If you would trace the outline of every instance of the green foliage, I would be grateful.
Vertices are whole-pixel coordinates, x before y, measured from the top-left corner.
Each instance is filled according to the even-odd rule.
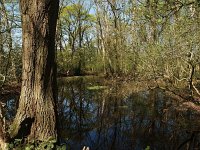
[[[93,15],[88,13],[88,12],[84,7],[83,5],[79,4],[74,4],[67,6],[63,7],[61,12],[60,14],[61,18],[63,18],[67,20],[68,21],[72,21],[74,18],[74,21],[78,18],[85,21],[89,21],[93,22],[96,21],[96,17]]]
[[[109,87],[105,86],[90,86],[86,88],[89,90],[100,90],[107,89]]]
[[[154,79],[167,76],[174,80],[188,78],[190,73],[189,63],[195,66],[194,78],[200,78],[199,68],[200,60],[199,42],[200,28],[199,16],[200,16],[199,1],[187,1],[183,0],[177,1],[171,0],[167,1],[161,0],[157,0],[143,1],[139,3],[127,0],[117,0],[113,6],[102,1],[97,1],[94,6],[91,2],[75,0],[61,6],[59,19],[57,41],[61,45],[57,54],[58,70],[60,74],[70,75],[103,74],[117,76],[133,77],[134,78],[138,77],[148,79]],[[21,58],[21,46],[16,39],[12,34],[13,48],[9,58],[9,44],[8,33],[6,32],[0,35],[0,75],[6,76],[8,81],[20,81],[22,65]],[[7,28],[2,19],[0,30],[3,31]],[[193,52],[193,57],[189,61],[187,56],[188,52]],[[11,11],[7,11],[9,19],[14,19]],[[15,31],[16,26],[11,30]],[[0,76],[0,82],[3,79]],[[7,65],[7,74],[6,72]]]
[[[63,146],[56,146],[56,150],[66,150],[67,148],[67,146],[65,145],[61,145]]]
[[[34,150],[35,149],[33,144],[27,144],[25,148],[25,150]]]
[[[8,146],[10,150],[14,149],[17,150],[23,150],[21,149],[28,150],[50,150],[54,149],[59,150],[64,150],[66,149],[66,145],[60,145],[62,146],[56,145],[56,140],[54,140],[54,139],[43,142],[36,143],[36,142],[24,144],[22,140],[23,139],[15,139],[15,141],[14,142],[9,144]]]
[[[48,141],[40,143],[38,147],[34,149],[37,150],[44,150],[42,149],[50,150],[54,148],[55,146],[56,140],[52,140]]]
[[[14,149],[18,150],[22,149],[23,145],[22,143],[22,139],[15,139],[14,142],[9,144],[8,147],[9,149],[13,149],[16,148]]]
[[[144,149],[146,150],[150,150],[150,146],[148,146]]]

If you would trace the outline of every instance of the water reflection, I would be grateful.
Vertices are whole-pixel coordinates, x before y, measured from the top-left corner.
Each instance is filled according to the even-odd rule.
[[[90,86],[102,85],[104,82],[97,82],[80,79],[78,80],[62,81],[60,85],[59,96],[59,110],[61,134],[63,142],[67,144],[72,149],[80,149],[84,146],[88,146],[92,149],[115,149],[119,150],[123,149],[126,150],[130,149],[141,150],[149,146],[152,149],[166,150],[183,149],[191,149],[200,147],[199,145],[200,141],[198,131],[198,123],[196,121],[198,116],[194,116],[191,112],[181,113],[175,112],[172,106],[176,105],[177,102],[166,96],[162,90],[158,89],[135,93],[127,93],[123,89],[122,85],[115,83],[111,84],[105,89],[87,88]]]
[[[78,150],[83,148],[83,146],[88,146],[92,150],[115,150],[143,150],[148,147],[152,150],[167,150],[184,149],[192,150],[200,148],[200,120],[198,116],[188,111],[183,113],[175,111],[174,106],[178,105],[177,101],[172,99],[166,95],[164,91],[158,89],[136,92],[130,89],[137,87],[125,86],[125,83],[105,82],[101,79],[91,79],[79,78],[77,79],[63,79],[59,80],[58,106],[59,118],[60,137],[62,143],[67,145],[68,149]],[[6,115],[7,120],[11,121],[15,115],[18,96],[14,95],[10,95],[8,96],[0,97],[1,102],[5,103],[4,111]]]
[[[6,120],[9,122],[13,119],[16,113],[17,108],[18,104],[19,95],[13,94],[9,94],[7,95],[0,95],[0,102],[3,107],[2,110]]]

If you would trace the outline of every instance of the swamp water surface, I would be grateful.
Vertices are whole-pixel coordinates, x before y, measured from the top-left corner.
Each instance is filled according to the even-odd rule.
[[[92,78],[88,79],[82,77],[75,79],[71,78],[60,79],[59,82],[58,102],[59,122],[61,133],[61,142],[67,145],[67,148],[76,150],[80,150],[85,146],[89,147],[92,150],[108,150],[112,149],[119,150],[149,150],[147,149],[156,150],[195,149],[200,149],[200,117],[189,111],[183,112],[179,112],[172,108],[178,103],[178,102],[167,96],[164,91],[160,89],[148,90],[129,90],[137,87],[124,86],[125,83],[116,83],[114,82],[106,83],[101,79]],[[13,98],[8,100],[6,105],[8,110],[6,116],[11,119],[15,114],[15,98],[13,95]]]

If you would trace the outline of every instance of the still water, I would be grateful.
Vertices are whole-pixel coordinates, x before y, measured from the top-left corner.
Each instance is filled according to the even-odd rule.
[[[76,150],[80,149],[84,146],[88,146],[93,150],[104,150],[108,149],[125,150],[130,150],[128,149],[137,150],[149,149],[163,150],[186,149],[191,149],[200,148],[199,123],[199,117],[188,111],[183,113],[177,111],[173,108],[177,103],[176,101],[166,96],[165,91],[158,89],[133,92],[129,89],[123,85],[128,83],[116,83],[112,82],[108,84],[101,80],[79,78],[75,80],[61,80],[59,83],[59,108],[61,135],[63,142],[71,148]]]
[[[200,149],[200,117],[189,111],[181,112],[176,111],[175,107],[179,103],[166,95],[164,91],[160,89],[146,90],[136,90],[137,86],[127,86],[128,83],[110,81],[105,82],[103,79],[97,78],[84,78],[80,77],[75,79],[71,78],[59,79],[58,105],[59,119],[59,123],[61,143],[67,145],[67,149],[80,150],[85,146],[89,147],[92,150],[155,150],[162,150],[189,149],[191,150]],[[8,111],[6,116],[9,118],[15,115],[15,106],[14,102],[15,96],[7,102]]]

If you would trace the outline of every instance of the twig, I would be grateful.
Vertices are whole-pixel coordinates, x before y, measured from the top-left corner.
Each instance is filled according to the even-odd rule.
[[[192,86],[198,95],[199,96],[200,96],[200,92],[195,86],[192,81]]]

